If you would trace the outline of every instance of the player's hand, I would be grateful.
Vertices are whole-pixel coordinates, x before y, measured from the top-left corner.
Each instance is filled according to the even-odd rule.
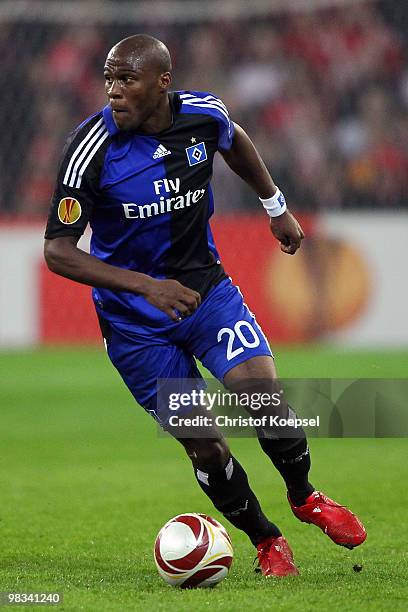
[[[175,280],[167,279],[161,280],[150,278],[145,289],[142,294],[148,302],[168,315],[173,321],[178,321],[190,315],[197,309],[201,302],[201,297],[199,293],[182,285],[181,283]]]
[[[284,253],[293,254],[298,250],[304,237],[304,233],[300,225],[294,216],[287,210],[283,214],[277,217],[270,218],[270,228],[273,235],[280,243],[280,248]]]

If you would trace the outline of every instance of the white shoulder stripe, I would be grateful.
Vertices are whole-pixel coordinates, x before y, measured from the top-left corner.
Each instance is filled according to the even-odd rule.
[[[182,102],[205,103],[207,102],[219,106],[228,113],[228,110],[224,104],[221,100],[209,95],[203,98],[192,96],[191,94],[187,94],[185,98],[183,98],[184,94],[181,95]]]
[[[201,104],[199,103],[207,104],[205,103],[212,104],[218,107],[222,110],[228,115],[228,111],[224,104],[222,102],[215,100],[210,99],[210,100],[206,99],[196,98],[190,98],[186,100],[183,100],[183,103],[187,103],[186,102],[194,104]]]
[[[89,140],[102,124],[103,122],[103,117],[101,117],[99,121],[95,124],[86,136],[78,145],[72,155],[65,174],[63,181],[64,184],[68,184],[69,178],[71,171],[73,165],[76,159],[86,145]]]
[[[224,103],[218,98],[209,95],[204,98],[205,101],[209,101],[220,106],[222,108],[228,113],[228,110]]]
[[[82,176],[93,157],[104,141],[108,138],[109,134],[106,128],[102,133],[100,137],[97,141],[95,145],[89,153],[88,157],[84,161],[82,165],[79,169],[77,173],[77,178],[76,182],[75,187],[79,188],[81,186]],[[74,171],[71,182],[76,178],[75,171]],[[74,185],[70,183],[70,187]]]
[[[107,128],[103,125],[93,136],[90,140],[89,138],[86,145],[79,156],[76,160],[74,164],[68,182],[62,181],[71,187],[73,187],[75,183],[78,176],[78,171],[81,165],[96,142],[97,144],[103,135],[107,133]]]
[[[198,102],[202,101],[205,102],[209,102],[218,105],[222,108],[228,113],[228,110],[222,101],[218,98],[212,95],[208,95],[202,98],[194,96],[195,95],[189,94],[180,94],[180,98],[183,100],[185,99],[190,102]]]
[[[195,102],[185,101],[184,99],[183,103],[184,105],[188,105],[197,108],[212,108],[216,110],[225,116],[228,121],[230,121],[229,115],[224,110],[217,106],[213,104],[207,103],[203,103],[199,104]]]

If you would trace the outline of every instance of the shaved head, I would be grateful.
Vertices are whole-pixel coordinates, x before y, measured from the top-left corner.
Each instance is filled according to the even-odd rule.
[[[124,130],[138,130],[147,133],[154,133],[166,128],[171,124],[172,116],[168,93],[171,82],[171,60],[169,52],[166,46],[156,38],[143,34],[137,34],[124,39],[119,42],[110,50],[106,59],[104,68],[105,82],[105,90],[108,97],[114,121],[118,128]]]
[[[171,72],[172,68],[170,54],[166,46],[159,40],[146,34],[138,34],[126,38],[118,42],[109,52],[108,58],[119,57],[126,59],[127,63],[135,67],[145,68],[157,73]]]

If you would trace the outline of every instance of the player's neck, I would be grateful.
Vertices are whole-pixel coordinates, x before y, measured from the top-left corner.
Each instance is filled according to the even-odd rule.
[[[139,127],[137,131],[147,134],[153,134],[158,133],[171,127],[173,120],[173,113],[168,94],[163,99],[163,100],[154,113]]]

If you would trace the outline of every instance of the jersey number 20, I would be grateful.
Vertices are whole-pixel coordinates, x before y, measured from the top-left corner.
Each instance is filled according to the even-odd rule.
[[[217,337],[217,341],[220,342],[224,334],[228,334],[227,353],[227,360],[230,361],[244,351],[244,347],[249,348],[255,348],[260,345],[260,340],[255,330],[251,324],[243,319],[234,324],[234,329],[225,327],[219,330]],[[252,337],[252,340],[248,340],[241,331],[243,327],[248,329]],[[234,342],[236,338],[242,345],[233,349]]]

